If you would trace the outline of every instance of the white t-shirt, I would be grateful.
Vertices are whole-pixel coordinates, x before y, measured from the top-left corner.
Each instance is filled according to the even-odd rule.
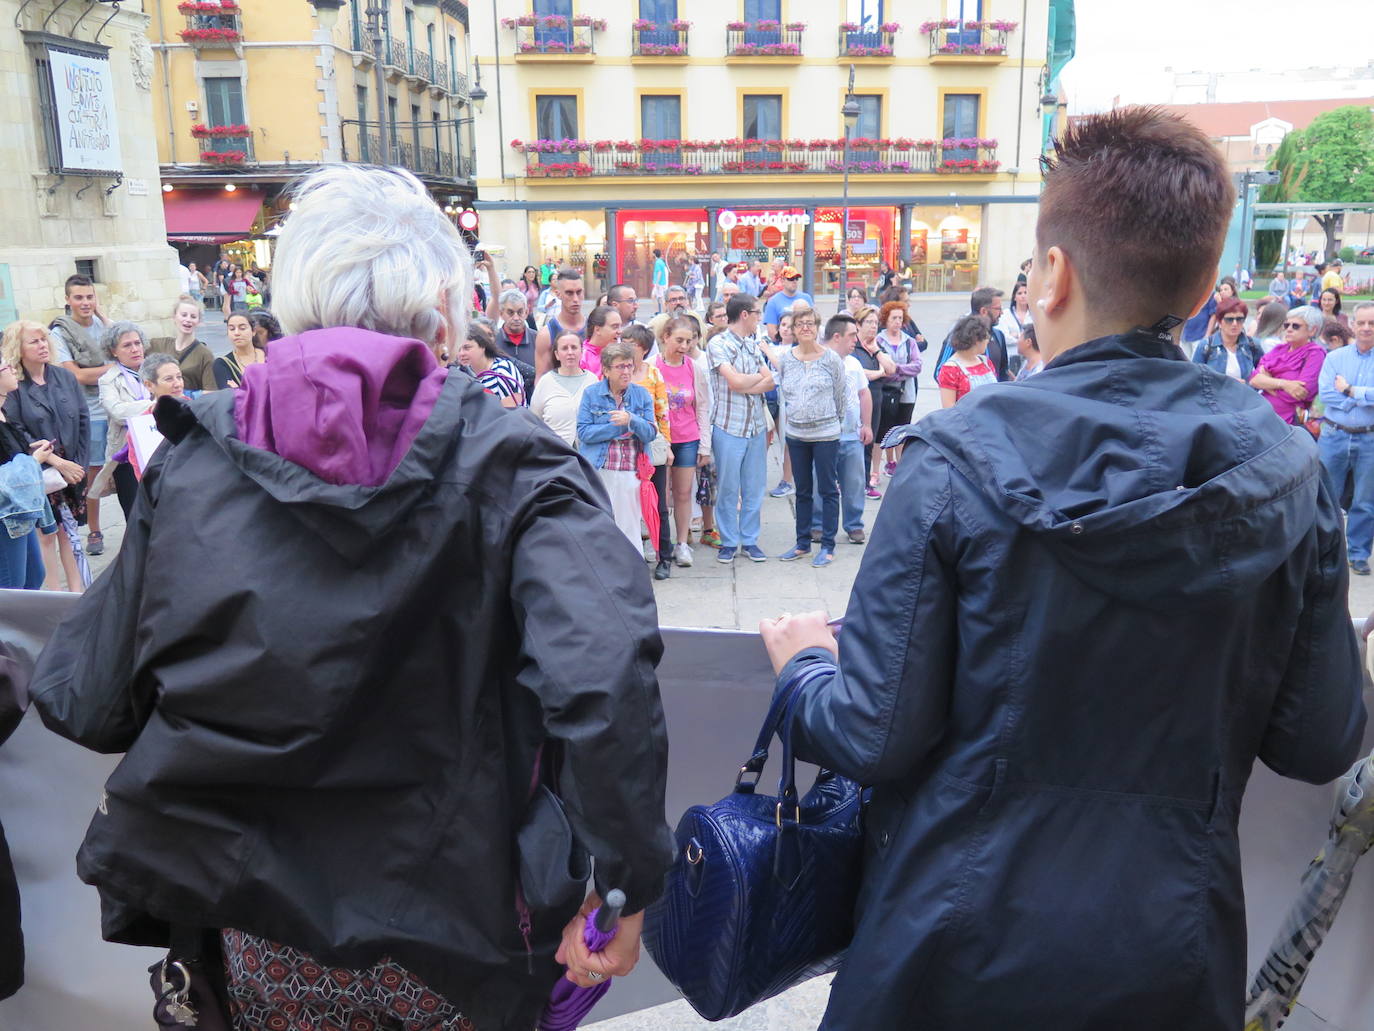
[[[198,285],[198,280],[195,274],[185,265],[178,265],[181,284],[181,292],[188,295]]]
[[[1241,371],[1238,359],[1238,352],[1228,350],[1224,349],[1227,355],[1225,371],[1226,376],[1240,380],[1242,378]]]
[[[841,440],[858,440],[862,408],[861,392],[869,391],[869,384],[865,370],[857,358],[850,354],[843,359],[844,370],[849,391],[849,403],[842,421]]]
[[[564,376],[556,368],[541,376],[536,383],[530,402],[531,411],[540,418],[570,446],[576,446],[576,431],[582,393],[589,386],[597,381],[597,377],[587,370],[579,377]]]

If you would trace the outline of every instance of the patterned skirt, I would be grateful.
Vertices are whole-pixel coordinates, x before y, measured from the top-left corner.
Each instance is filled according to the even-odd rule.
[[[363,971],[324,967],[302,951],[238,930],[226,929],[221,932],[226,967],[228,992],[235,1031],[475,1031],[474,1025],[455,1010],[454,1006],[399,964],[386,959]]]

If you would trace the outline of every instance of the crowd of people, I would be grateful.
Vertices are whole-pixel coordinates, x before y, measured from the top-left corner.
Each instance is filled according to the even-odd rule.
[[[283,334],[270,310],[233,302],[225,323],[232,350],[218,357],[197,334],[205,312],[201,298],[188,292],[178,297],[170,313],[174,334],[163,351],[152,351],[145,330],[135,322],[116,320],[100,309],[93,281],[79,273],[64,281],[64,312],[48,325],[23,318],[5,327],[0,352],[0,384],[12,373],[16,384],[6,392],[0,415],[6,423],[4,462],[23,452],[37,460],[45,503],[23,534],[15,537],[19,523],[10,523],[11,539],[0,538],[0,587],[84,591],[93,582],[88,558],[102,555],[105,546],[100,514],[103,499],[113,494],[127,520],[137,492],[140,459],[129,440],[130,423],[148,416],[161,396],[192,398],[210,391],[238,388],[246,367],[264,362],[266,345]],[[8,491],[2,498],[7,512],[27,502]],[[227,283],[240,278],[241,268],[223,263]],[[31,477],[36,468],[20,461]]]
[[[614,284],[589,307],[583,276],[574,268],[526,266],[519,281],[501,280],[491,260],[477,262],[488,283],[474,298],[475,316],[457,361],[508,407],[528,406],[602,471],[624,533],[637,547],[645,540],[657,580],[694,563],[693,543],[711,547],[720,563],[768,560],[758,542],[763,499],[796,496],[797,542],[778,558],[791,562],[818,547],[812,565],[829,565],[840,533],[852,544],[865,543],[864,502],[882,498],[882,482],[894,474],[902,446],[883,447],[883,438],[912,421],[927,340],[912,318],[910,289],[890,274],[875,298],[862,286],[852,286],[838,315],[827,319],[819,314],[798,270],[779,259],[769,264],[717,262],[716,300],[708,302],[687,284],[658,284],[654,295],[662,310],[640,323],[638,295],[631,284]],[[1025,291],[1024,270],[1004,311],[1001,291],[987,286],[972,292],[969,316],[947,337],[936,366],[944,407],[981,385],[1031,376],[1041,368]],[[634,369],[625,391],[585,393],[607,375],[604,349],[619,340],[632,344]],[[651,541],[640,508],[636,479],[650,482],[657,496],[659,534]],[[771,490],[766,483],[769,448],[780,444],[782,476]],[[608,448],[603,423],[614,408],[620,432]],[[654,419],[636,420],[643,392],[652,400]],[[530,300],[542,291],[551,296],[534,306]]]

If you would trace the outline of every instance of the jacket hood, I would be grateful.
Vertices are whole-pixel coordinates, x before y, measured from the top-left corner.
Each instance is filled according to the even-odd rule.
[[[312,331],[272,342],[266,362],[246,368],[241,389],[212,393],[188,403],[162,399],[155,410],[160,431],[177,443],[197,424],[205,429],[232,464],[341,553],[362,559],[375,539],[389,531],[426,492],[463,431],[463,414],[468,396],[481,397],[481,388],[468,377],[447,375],[424,344],[353,328]]]
[[[1184,359],[1172,342],[1142,331],[1088,342],[1062,355],[1027,382],[987,386],[949,409],[929,415],[907,433],[928,442],[1022,527],[1039,536],[1074,574],[1097,591],[1150,608],[1207,603],[1246,592],[1268,577],[1313,527],[1321,472],[1315,446],[1306,430],[1283,423],[1256,390]]]

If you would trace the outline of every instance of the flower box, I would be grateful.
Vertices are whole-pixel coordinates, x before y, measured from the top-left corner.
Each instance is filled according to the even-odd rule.
[[[211,151],[206,151],[201,154],[201,162],[230,165],[236,165],[244,163],[247,158],[247,151],[225,151],[221,152]]]
[[[665,44],[639,43],[637,51],[638,56],[686,56],[689,52],[686,44]]]
[[[240,13],[239,5],[232,3],[223,4],[212,2],[184,2],[177,5],[177,10],[181,13],[187,15],[199,14],[204,15],[235,15]]]
[[[239,138],[250,137],[253,133],[248,125],[208,126],[198,123],[191,126],[191,134],[193,138]]]
[[[230,44],[240,42],[243,36],[238,30],[222,28],[181,29],[179,36],[185,42],[194,44],[199,43],[207,43],[212,44],[219,43]]]
[[[740,43],[731,48],[729,56],[801,56],[801,47],[794,43],[772,43],[762,44]]]

